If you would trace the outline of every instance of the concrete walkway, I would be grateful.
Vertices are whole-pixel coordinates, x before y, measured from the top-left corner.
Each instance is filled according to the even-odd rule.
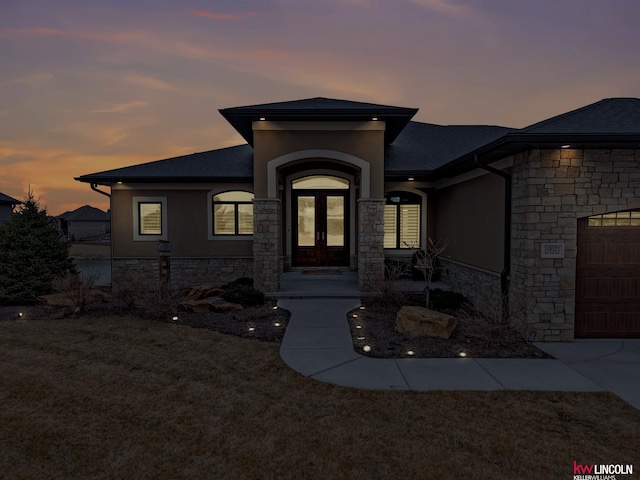
[[[380,359],[365,357],[354,351],[346,313],[360,305],[359,298],[321,298],[325,287],[313,293],[297,284],[294,288],[315,298],[293,298],[295,294],[281,296],[278,305],[292,314],[280,348],[280,354],[285,363],[297,372],[314,379],[338,385],[367,389],[413,390],[418,391],[447,390],[475,390],[480,391],[501,390],[578,391],[612,391],[640,410],[640,340],[616,341],[579,341],[572,343],[555,343],[537,344],[557,359],[492,359],[470,358],[420,359]]]

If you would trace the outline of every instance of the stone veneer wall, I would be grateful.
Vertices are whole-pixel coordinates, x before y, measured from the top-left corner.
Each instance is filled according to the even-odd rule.
[[[280,199],[264,198],[253,198],[254,222],[253,251],[254,257],[254,284],[255,288],[264,292],[275,292],[279,290],[279,276],[283,269],[283,260],[281,256],[281,203]]]
[[[488,270],[454,261],[446,258],[441,257],[437,260],[440,262],[440,281],[450,286],[454,292],[460,293],[467,297],[478,307],[494,309],[498,313],[502,307],[501,296],[500,273],[493,272]]]
[[[176,288],[191,287],[206,284],[215,284],[220,285],[241,277],[253,277],[253,259],[249,257],[211,257],[207,258],[195,257],[170,257],[171,275],[171,287]],[[130,277],[151,286],[159,285],[159,257],[144,257],[140,258],[114,258],[112,264],[112,283],[117,283],[119,279]]]
[[[385,199],[377,199],[367,198],[358,200],[358,269],[359,287],[361,291],[375,291],[384,281],[384,211]]]
[[[586,150],[558,149],[554,150],[534,150],[514,157],[513,180],[511,297],[513,302],[519,299],[526,303],[523,321],[538,334],[538,340],[555,341],[566,341],[574,339],[577,218],[640,207],[640,150]],[[545,243],[562,243],[565,249],[565,257],[559,259],[541,258],[541,246]]]

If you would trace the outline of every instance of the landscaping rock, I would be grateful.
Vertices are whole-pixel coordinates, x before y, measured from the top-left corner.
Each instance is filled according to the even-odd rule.
[[[430,336],[448,339],[451,335],[457,324],[457,320],[452,316],[417,306],[403,306],[396,315],[395,328],[398,332],[405,333],[415,336]]]
[[[78,296],[72,292],[60,292],[58,293],[50,294],[37,297],[37,302],[42,305],[46,305],[56,307],[75,307],[77,304]],[[87,305],[101,303],[111,302],[113,299],[110,294],[98,289],[93,289],[88,292],[86,303]]]
[[[184,298],[184,301],[194,301],[207,299],[211,297],[220,297],[224,291],[216,285],[203,285],[197,287],[191,288],[187,294]]]
[[[243,306],[238,304],[230,303],[225,301],[219,297],[210,297],[198,300],[184,300],[178,305],[178,309],[189,312],[197,313],[216,312],[222,313],[226,312],[242,310]]]

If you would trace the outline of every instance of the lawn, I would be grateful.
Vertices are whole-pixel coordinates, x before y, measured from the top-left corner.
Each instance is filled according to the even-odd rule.
[[[481,392],[385,392],[356,390],[320,383],[300,376],[281,363],[277,345],[180,325],[113,316],[92,319],[0,320],[0,476],[4,478],[162,478],[299,479],[381,478],[552,479],[572,478],[574,460],[581,464],[618,463],[640,465],[640,413],[610,393]]]

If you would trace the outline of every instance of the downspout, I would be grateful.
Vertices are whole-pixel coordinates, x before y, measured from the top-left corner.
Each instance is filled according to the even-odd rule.
[[[504,241],[503,264],[503,269],[500,275],[503,313],[503,319],[508,320],[510,316],[509,305],[509,287],[511,244],[511,212],[512,202],[511,198],[512,194],[512,175],[485,164],[480,161],[478,155],[474,155],[474,162],[478,167],[502,177],[505,181],[504,216]]]
[[[98,189],[98,184],[91,183],[90,185],[91,189],[98,193],[99,193],[108,197],[111,198],[111,196],[110,194],[105,192]]]

